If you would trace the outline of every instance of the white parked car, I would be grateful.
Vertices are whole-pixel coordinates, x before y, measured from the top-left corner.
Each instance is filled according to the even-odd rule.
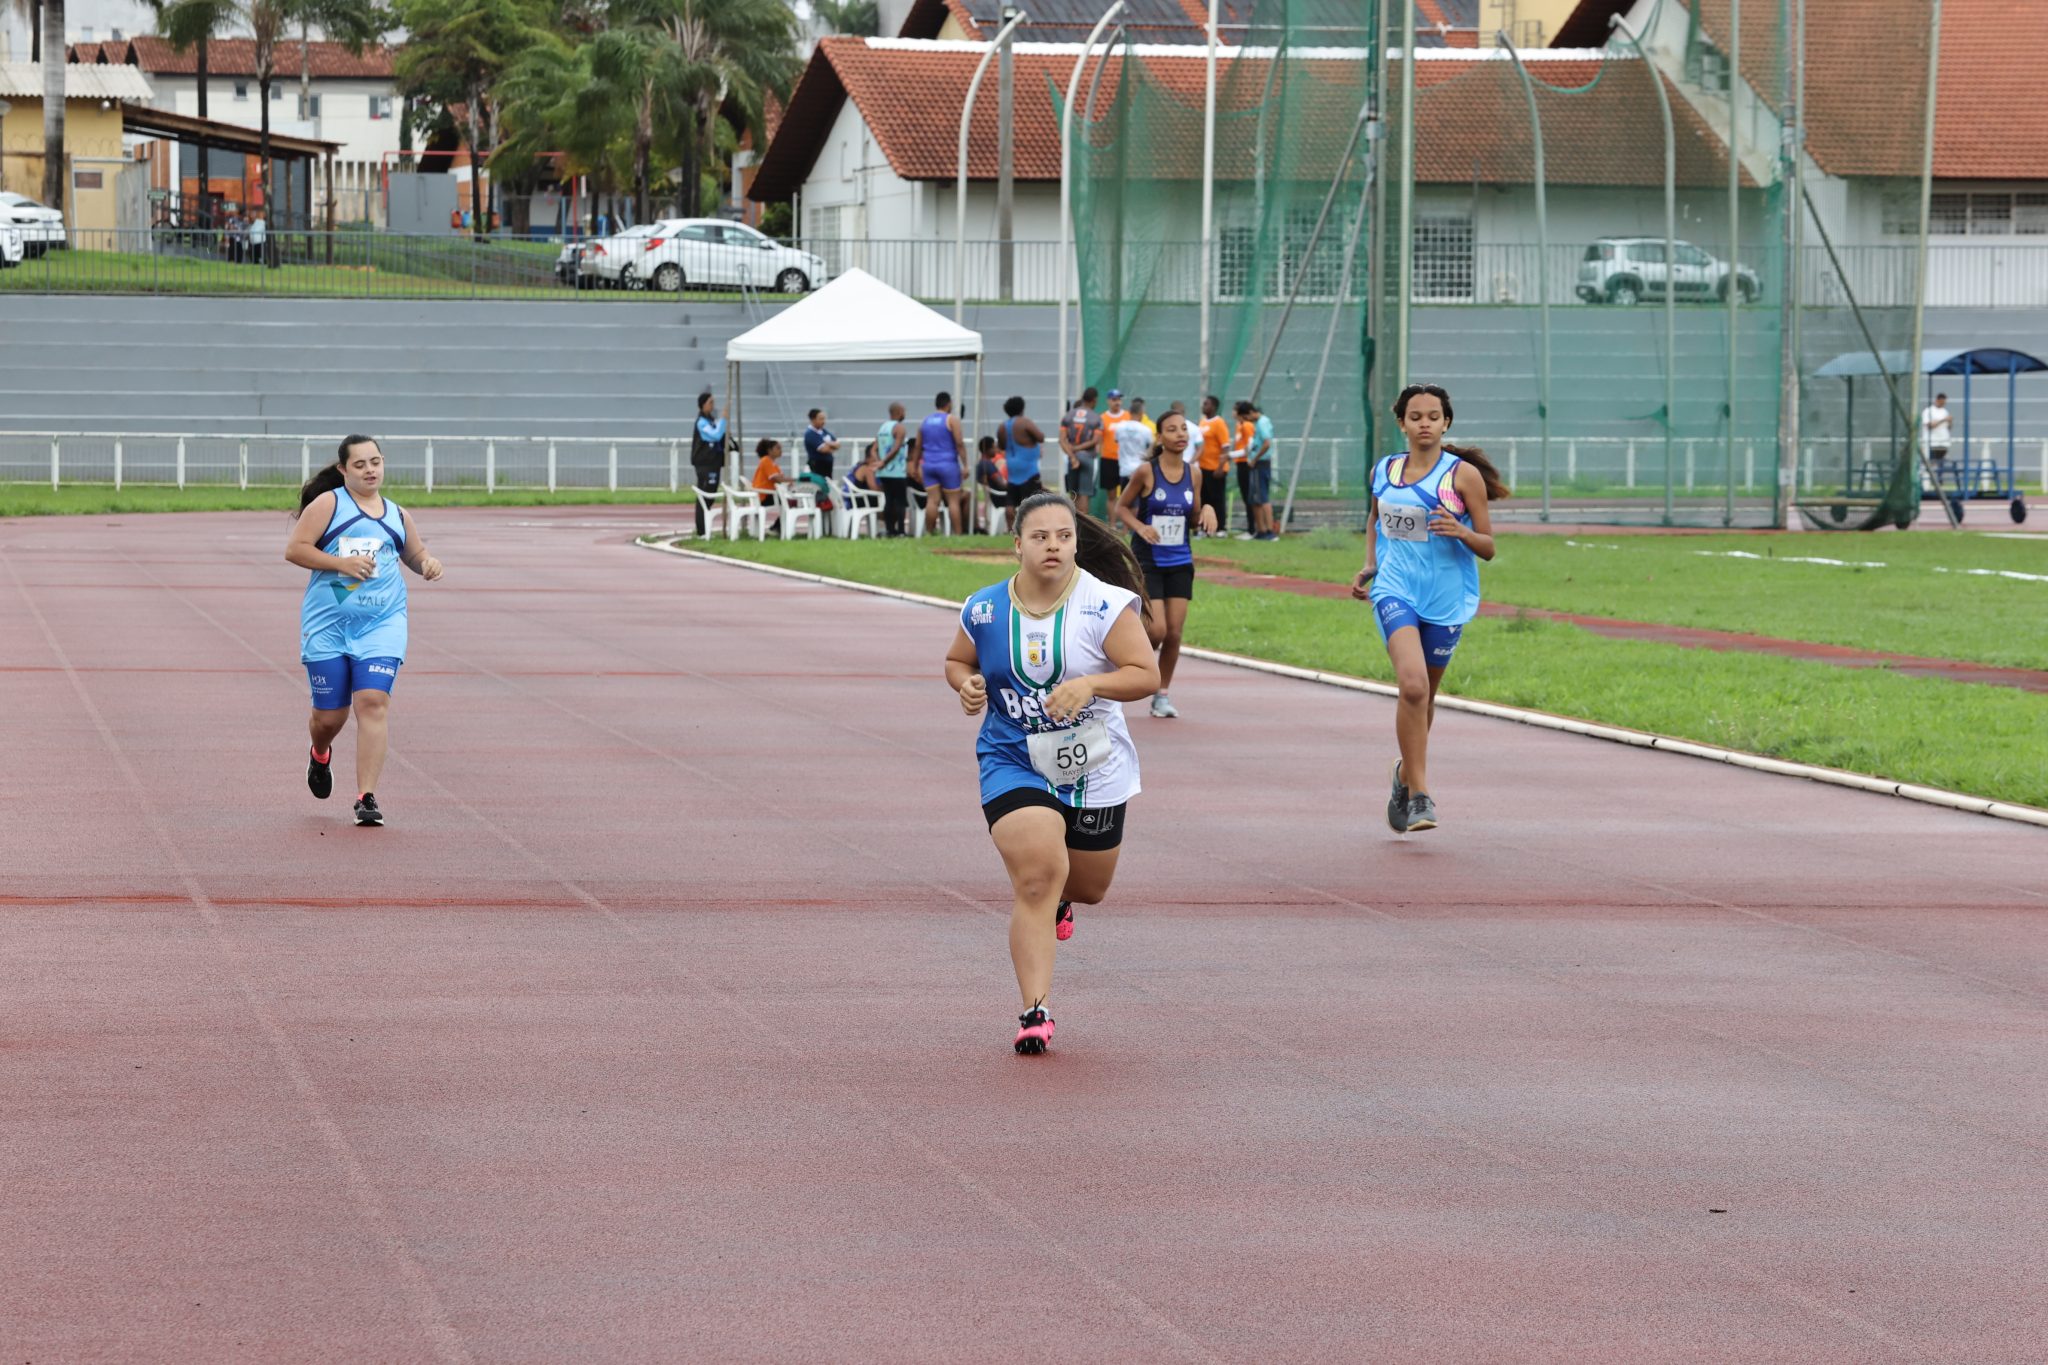
[[[35,256],[49,249],[62,249],[69,245],[62,213],[15,192],[0,192],[0,226],[10,227],[21,235],[28,255]]]
[[[25,249],[21,233],[12,227],[0,227],[0,269],[18,265],[24,260]]]
[[[613,235],[565,245],[556,262],[556,274],[566,283],[573,283],[579,276],[585,283],[615,286],[621,283],[626,273],[623,267],[641,258],[646,240],[654,236],[660,227],[658,222],[624,229]]]
[[[629,287],[675,292],[687,286],[744,287],[784,293],[803,293],[824,285],[829,273],[823,260],[814,254],[783,245],[745,225],[720,219],[694,218],[661,221],[655,234],[642,241],[640,258],[619,261],[620,277]]]
[[[1576,292],[1583,301],[1633,305],[1645,299],[1665,297],[1666,241],[1661,237],[1600,238],[1586,248],[1580,261]],[[1696,246],[1683,240],[1672,243],[1672,295],[1675,299],[1726,300],[1729,265]],[[1742,302],[1753,302],[1760,294],[1759,278],[1749,267],[1740,267],[1735,275]]]

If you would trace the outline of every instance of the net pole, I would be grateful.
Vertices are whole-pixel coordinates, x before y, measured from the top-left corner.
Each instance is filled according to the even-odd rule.
[[[979,87],[993,58],[1026,14],[1020,10],[1013,13],[1009,20],[987,45],[971,79],[963,103],[957,142],[956,179],[956,230],[954,272],[955,294],[953,319],[960,324],[964,318],[966,204],[968,177],[968,145],[974,106]],[[957,396],[961,393],[963,374],[962,362],[956,361],[953,368],[952,392]]]
[[[1090,80],[1090,86],[1083,118],[1084,124],[1091,130],[1094,126],[1096,105],[1103,77],[1107,69],[1111,52],[1126,36],[1125,28],[1120,22],[1104,43],[1103,56]],[[1086,324],[1084,315],[1076,337],[1077,376],[1084,388],[1088,383],[1086,341]],[[1125,150],[1120,139],[1117,143],[1118,161],[1117,178],[1122,176],[1122,161]],[[1127,72],[1120,67],[1119,90]],[[1119,237],[1117,249],[1120,258],[1122,247]],[[1126,63],[1129,58],[1128,44],[1125,53]]]
[[[1780,529],[1792,529],[1792,503],[1801,431],[1799,404],[1800,327],[1799,322],[1802,270],[1800,247],[1802,213],[1794,186],[1803,178],[1803,85],[1805,0],[1781,0],[1781,32],[1782,146],[1779,196],[1784,257],[1780,309],[1781,363],[1780,457],[1773,519]]]
[[[1741,177],[1739,95],[1744,79],[1741,62],[1741,0],[1729,0],[1730,45],[1728,79],[1729,121],[1728,147],[1729,253],[1725,283],[1727,336],[1724,526],[1733,526],[1736,455],[1738,332],[1740,285],[1739,247],[1740,239],[1740,181]]]
[[[1927,256],[1930,221],[1942,0],[1931,0],[1925,99],[1919,214],[1918,269],[1915,290],[1912,350],[1908,358],[1908,375],[1916,378],[1923,366]],[[1942,493],[1938,471],[1930,471],[1937,497],[1953,530],[1961,530],[1961,522],[1954,505]],[[1920,423],[1915,419],[1908,424],[1910,445],[1919,467],[1928,467]],[[1903,419],[1908,415],[1888,377],[1887,383],[1894,395],[1893,403]],[[1964,453],[1967,464],[1967,436]]]
[[[1250,399],[1256,404],[1306,275],[1312,264],[1315,251],[1339,189],[1352,161],[1360,138],[1366,126],[1371,107],[1369,100],[1361,106],[1345,149],[1327,191],[1317,219],[1301,253],[1301,264],[1296,271],[1271,339],[1251,388]]]
[[[1402,88],[1401,177],[1398,202],[1395,342],[1396,348],[1394,385],[1405,385],[1410,372],[1410,337],[1413,255],[1413,197],[1415,181],[1415,80],[1416,5],[1408,0],[1402,2],[1401,84]]]
[[[1540,329],[1538,417],[1542,485],[1540,519],[1546,522],[1551,518],[1551,477],[1549,403],[1551,384],[1551,331],[1548,281],[1548,246],[1545,150],[1542,126],[1532,79],[1506,30],[1497,30],[1497,42],[1507,49],[1524,91],[1532,131],[1536,210],[1539,254],[1537,265]],[[1667,274],[1666,293],[1672,292]]]
[[[1294,464],[1290,474],[1287,493],[1280,520],[1281,527],[1290,524],[1302,466],[1305,460],[1337,329],[1349,291],[1356,251],[1369,214],[1372,183],[1368,177],[1362,188],[1356,217],[1347,241],[1335,304],[1332,310]]]
[[[1094,25],[1071,73],[1062,110],[1060,204],[1060,289],[1057,338],[1059,391],[1056,400],[1064,414],[1071,401],[1069,394],[1068,299],[1077,271],[1073,256],[1073,235],[1071,210],[1073,143],[1073,109],[1078,96],[1081,73],[1106,27],[1123,7],[1125,0],[1114,0]]]
[[[1206,2],[1206,51],[1201,203],[1201,231],[1199,303],[1199,391],[1206,394],[1210,386],[1212,338],[1212,321],[1215,146],[1217,103],[1217,47],[1216,0]]]
[[[1675,250],[1675,139],[1672,112],[1661,72],[1648,58],[1638,34],[1623,15],[1612,15],[1609,23],[1627,38],[1647,73],[1658,102],[1664,143],[1664,225],[1666,280],[1664,295],[1665,355],[1665,382],[1663,430],[1664,480],[1664,525],[1674,524],[1674,436],[1677,366],[1676,343]]]

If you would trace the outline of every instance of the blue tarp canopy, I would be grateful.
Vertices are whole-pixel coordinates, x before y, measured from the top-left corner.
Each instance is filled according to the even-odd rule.
[[[2024,373],[2048,370],[2048,363],[2029,354],[2002,347],[1985,347],[1970,349],[1929,349],[1921,352],[1921,365],[1911,373],[1926,375],[2000,374]],[[1902,350],[1882,352],[1883,367],[1882,372],[1867,349],[1842,354],[1814,371],[1818,377],[1854,377],[1908,373],[1908,353]]]

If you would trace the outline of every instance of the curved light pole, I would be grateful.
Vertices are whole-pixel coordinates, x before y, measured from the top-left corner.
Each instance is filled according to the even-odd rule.
[[[1548,243],[1544,140],[1532,79],[1507,33],[1503,30],[1497,32],[1497,41],[1507,49],[1522,84],[1527,102],[1533,139],[1535,192],[1539,253],[1537,269],[1540,321],[1540,370],[1538,407],[1542,479],[1541,520],[1548,521],[1550,516],[1551,483],[1549,407],[1551,383],[1551,336],[1548,279]]]
[[[1201,196],[1201,234],[1199,304],[1199,393],[1207,394],[1211,377],[1210,362],[1212,326],[1214,195],[1213,191],[1217,102],[1217,59],[1218,37],[1216,16],[1217,0],[1206,0],[1206,43],[1204,121]]]
[[[1675,349],[1675,152],[1673,117],[1660,70],[1647,57],[1638,34],[1623,15],[1611,15],[1609,24],[1626,38],[1647,71],[1659,103],[1664,143],[1665,279],[1664,290],[1665,340],[1666,344],[1664,419],[1665,525],[1673,523],[1673,463],[1677,356]]]
[[[966,216],[968,145],[974,106],[979,87],[994,56],[1027,14],[1018,9],[988,44],[970,82],[963,105],[957,144],[956,191],[955,292],[954,321],[963,322],[965,272],[964,251]],[[958,397],[961,378],[960,365],[956,361],[953,391]],[[975,412],[972,420],[979,422],[983,414]]]
[[[1069,283],[1074,273],[1072,265],[1072,229],[1070,212],[1073,109],[1078,96],[1081,73],[1106,27],[1123,8],[1126,0],[1113,0],[1092,29],[1070,75],[1062,112],[1060,173],[1060,242],[1058,262],[1059,296],[1057,346],[1059,390],[1055,401],[1061,408],[1062,419],[1067,414],[1065,405],[1070,404],[1067,336]]]

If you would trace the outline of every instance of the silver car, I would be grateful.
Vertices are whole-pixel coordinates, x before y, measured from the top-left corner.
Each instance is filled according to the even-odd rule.
[[[1666,286],[1666,240],[1661,237],[1613,237],[1598,239],[1587,247],[1580,261],[1576,291],[1581,300],[1628,306],[1649,298],[1663,299]],[[1679,300],[1726,300],[1730,270],[1728,264],[1687,241],[1672,243],[1671,296]],[[1741,302],[1754,302],[1761,290],[1756,273],[1745,266],[1735,272]]]

